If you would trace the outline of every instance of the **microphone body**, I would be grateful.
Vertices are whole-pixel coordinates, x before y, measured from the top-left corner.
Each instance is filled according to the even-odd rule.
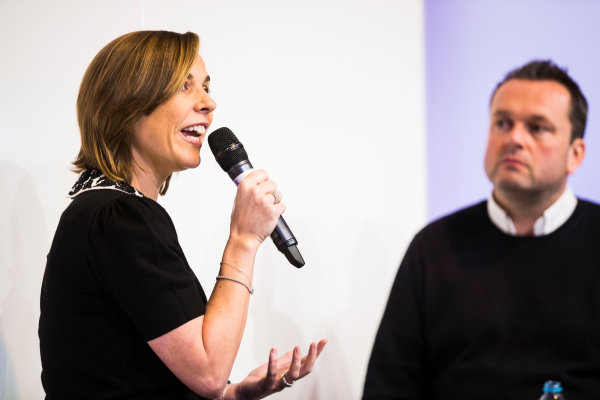
[[[228,128],[220,128],[213,132],[208,138],[211,149],[220,166],[225,170],[237,187],[249,173],[252,172],[253,168],[242,145]],[[291,231],[284,218],[280,216],[276,226],[270,236],[279,251],[283,253],[289,262],[296,267],[299,268],[306,265],[297,247],[298,242]]]

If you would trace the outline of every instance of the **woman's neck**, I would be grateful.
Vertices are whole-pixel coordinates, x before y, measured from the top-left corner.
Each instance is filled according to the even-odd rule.
[[[142,193],[147,197],[157,201],[160,190],[166,179],[159,178],[148,169],[143,169],[138,165],[134,165],[132,168],[132,178],[130,184],[136,189]]]

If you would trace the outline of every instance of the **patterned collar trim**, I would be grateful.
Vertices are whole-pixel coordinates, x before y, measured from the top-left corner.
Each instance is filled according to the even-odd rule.
[[[117,190],[129,194],[144,197],[143,194],[124,181],[113,181],[109,179],[99,171],[94,169],[85,169],[80,175],[78,179],[69,192],[68,197],[73,198],[82,193],[92,190],[106,189]]]

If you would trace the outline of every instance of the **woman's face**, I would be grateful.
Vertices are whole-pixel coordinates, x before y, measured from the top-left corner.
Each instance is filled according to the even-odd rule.
[[[131,146],[133,158],[142,171],[153,174],[155,179],[161,182],[174,172],[196,167],[200,164],[200,149],[213,118],[212,113],[217,105],[209,95],[209,80],[202,57],[197,56],[183,88],[166,102],[160,105],[150,114],[141,118],[134,126]]]

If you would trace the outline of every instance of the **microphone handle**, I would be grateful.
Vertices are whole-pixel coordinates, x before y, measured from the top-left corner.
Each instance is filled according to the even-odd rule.
[[[279,251],[283,253],[289,262],[296,267],[300,268],[305,265],[305,263],[296,245],[299,244],[282,216],[280,216],[277,224],[270,236]],[[253,169],[252,165],[249,160],[243,160],[229,169],[227,172],[230,177],[237,187],[241,182]]]

